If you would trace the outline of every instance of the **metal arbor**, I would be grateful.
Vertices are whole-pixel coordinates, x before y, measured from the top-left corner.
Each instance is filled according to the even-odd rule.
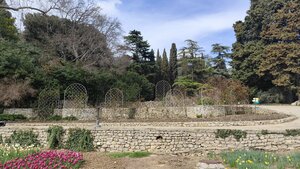
[[[60,94],[58,89],[49,88],[47,89],[43,89],[39,94],[38,98],[38,102],[37,115],[41,118],[46,118],[51,115],[53,114],[55,109],[58,108],[60,99]]]
[[[86,108],[87,106],[88,97],[86,88],[81,84],[77,83],[75,83],[70,85],[65,89],[64,94],[64,99],[63,108],[66,109],[79,109]]]
[[[110,108],[122,107],[124,103],[124,97],[123,93],[120,89],[116,88],[113,88],[111,89],[106,93],[105,98],[105,107]]]
[[[171,89],[173,90],[169,90],[166,95],[164,99],[165,103],[165,106],[168,107],[185,107],[185,97],[182,91],[181,91],[177,89]]]
[[[155,100],[158,101],[163,101],[164,99],[164,98],[169,90],[171,90],[171,85],[169,84],[170,83],[164,80],[159,81],[156,85],[155,90]]]

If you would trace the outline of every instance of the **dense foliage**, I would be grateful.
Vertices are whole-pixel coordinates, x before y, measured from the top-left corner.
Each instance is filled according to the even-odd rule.
[[[276,0],[263,0],[261,1],[251,0],[251,7],[244,22],[239,21],[234,25],[237,41],[237,42],[233,44],[232,65],[234,70],[233,75],[251,87],[266,91],[275,86],[283,92],[289,91],[289,94],[285,94],[287,103],[293,100],[296,93],[299,92],[300,60],[299,53],[300,49],[299,46],[300,42],[299,37],[299,26],[300,22],[299,17],[300,16],[299,5],[300,4],[298,0],[284,0],[280,1]]]
[[[77,128],[73,128],[75,129],[69,129],[69,134],[68,138],[66,142],[66,148],[71,150],[78,151],[91,151],[94,149],[93,140],[94,139],[92,135],[90,130],[83,129]]]

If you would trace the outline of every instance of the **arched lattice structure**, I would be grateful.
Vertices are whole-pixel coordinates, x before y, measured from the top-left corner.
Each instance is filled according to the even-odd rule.
[[[48,88],[50,89],[45,89],[40,92],[38,98],[38,102],[37,115],[41,118],[46,118],[53,114],[54,113],[54,109],[58,108],[60,99],[60,94],[58,89]]]
[[[86,108],[88,99],[87,91],[85,87],[81,84],[77,83],[75,83],[70,85],[65,89],[64,94],[64,101],[63,108],[66,109],[66,108],[73,109],[79,109]]]
[[[165,103],[165,106],[168,107],[185,107],[185,97],[183,92],[179,90],[175,89],[171,89],[173,90],[169,90],[166,95],[164,99]]]
[[[122,107],[124,103],[124,97],[123,93],[120,89],[116,88],[113,88],[111,89],[106,93],[105,98],[105,107],[109,108],[113,107],[114,108],[118,107]]]
[[[156,101],[160,101],[164,100],[164,98],[169,90],[171,90],[171,85],[169,84],[170,83],[164,80],[161,80],[163,81],[159,81],[156,85],[155,90],[155,99]]]

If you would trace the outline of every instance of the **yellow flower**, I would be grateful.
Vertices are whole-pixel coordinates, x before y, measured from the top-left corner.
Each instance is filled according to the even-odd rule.
[[[269,165],[269,162],[265,161],[265,165]]]
[[[247,160],[247,163],[252,164],[254,162],[251,160]]]

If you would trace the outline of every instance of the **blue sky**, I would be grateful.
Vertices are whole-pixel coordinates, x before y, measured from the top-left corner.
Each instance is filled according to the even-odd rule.
[[[148,41],[153,49],[161,49],[166,48],[167,52],[174,41],[177,45],[177,49],[184,46],[184,40],[189,39],[197,41],[206,51],[206,53],[210,54],[211,44],[218,43],[229,46],[235,41],[235,38],[232,26],[237,20],[243,20],[250,5],[250,0],[99,0],[99,5],[103,8],[103,12],[110,16],[119,18],[122,24],[125,36],[129,31],[135,29],[141,31],[144,39]]]

